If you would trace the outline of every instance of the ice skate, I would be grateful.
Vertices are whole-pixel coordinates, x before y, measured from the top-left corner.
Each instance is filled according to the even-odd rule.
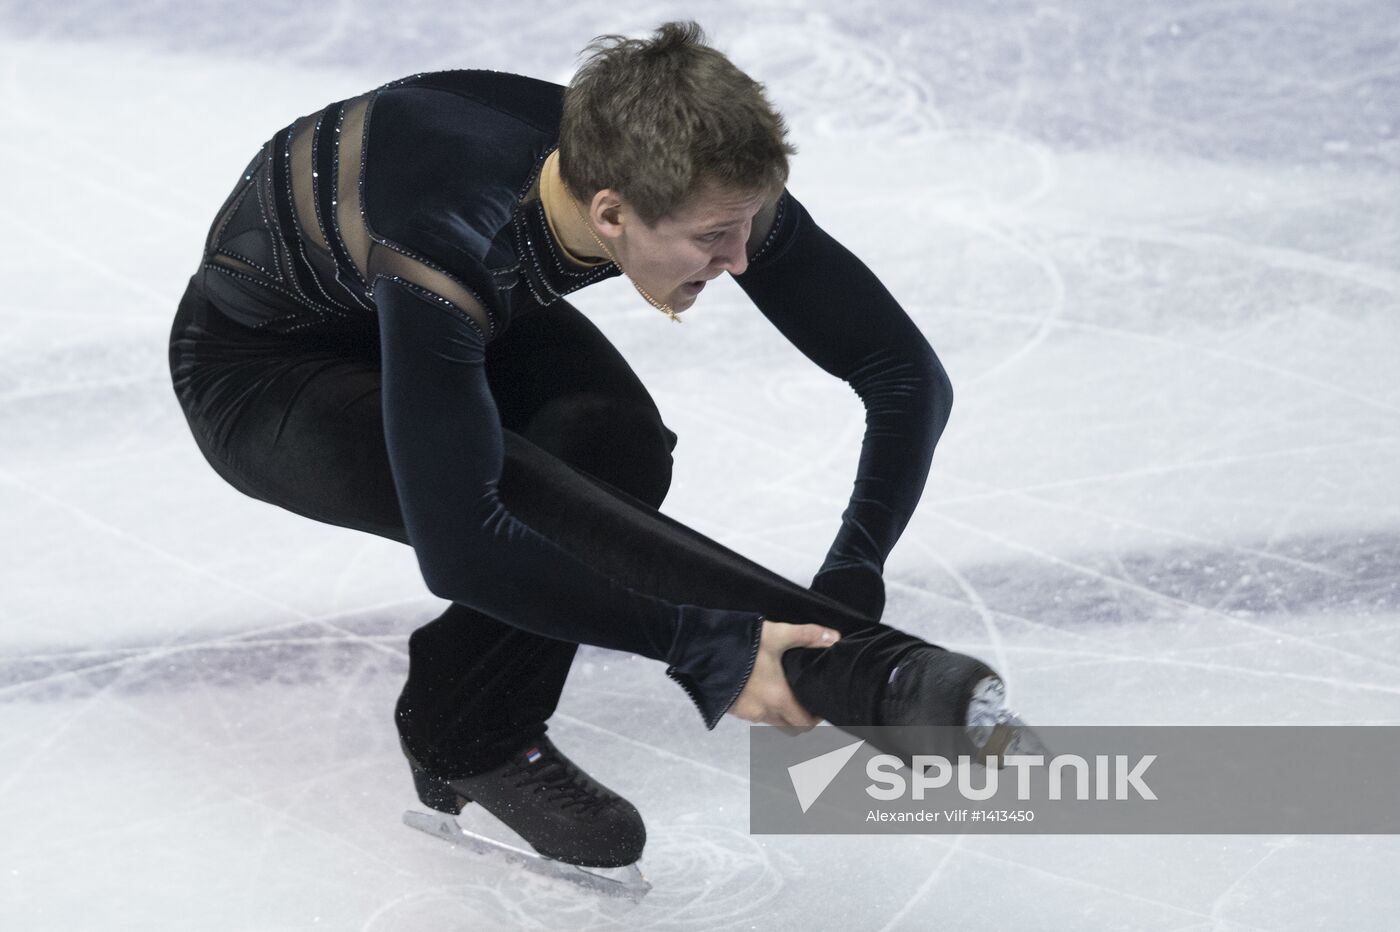
[[[915,755],[938,755],[953,761],[964,756],[984,765],[990,756],[1003,761],[1008,754],[1048,754],[1037,734],[1006,705],[1004,682],[991,668],[977,659],[928,644],[909,651],[893,669],[878,704],[877,724],[886,728],[870,734],[870,740],[883,750],[908,761]]]
[[[499,767],[481,774],[450,780],[428,774],[405,747],[420,800],[437,813],[405,812],[404,824],[482,853],[495,853],[532,871],[576,883],[598,892],[638,900],[651,889],[637,865],[647,839],[641,815],[630,802],[593,780],[544,737],[534,739]],[[532,851],[465,830],[453,818],[470,802],[476,802],[530,844]]]

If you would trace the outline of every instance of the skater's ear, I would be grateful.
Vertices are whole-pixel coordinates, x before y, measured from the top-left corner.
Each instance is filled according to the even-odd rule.
[[[597,190],[592,196],[588,205],[588,219],[594,230],[611,238],[617,236],[622,226],[623,213],[638,213],[621,192],[611,188]]]

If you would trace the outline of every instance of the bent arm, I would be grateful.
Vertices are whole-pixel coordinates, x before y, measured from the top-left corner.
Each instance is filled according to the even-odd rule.
[[[761,240],[756,233],[749,270],[735,279],[763,313],[797,349],[828,373],[846,381],[862,400],[866,413],[866,427],[854,487],[839,530],[812,585],[878,620],[885,602],[882,575],[885,559],[903,532],[921,496],[937,442],[947,422],[952,402],[952,385],[932,348],[909,316],[865,264],[822,229],[786,190],[772,211]]]
[[[687,690],[711,729],[738,696],[750,673],[761,630],[759,613],[674,604],[616,583],[513,516],[497,492],[504,460],[503,434],[485,374],[485,338],[469,314],[397,279],[379,278],[373,293],[380,320],[384,425],[391,466],[408,536],[428,587],[435,595],[467,605],[513,626],[548,637],[635,653],[670,664],[667,673]]]

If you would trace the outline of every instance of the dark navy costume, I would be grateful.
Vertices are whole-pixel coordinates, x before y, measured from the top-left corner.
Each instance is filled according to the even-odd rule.
[[[787,191],[737,281],[761,312],[808,358],[855,389],[867,408],[867,426],[855,486],[839,532],[810,590],[784,579],[656,511],[668,489],[675,441],[642,384],[613,347],[562,296],[620,272],[614,264],[585,269],[567,261],[550,232],[535,182],[545,158],[556,148],[563,87],[486,70],[415,75],[301,118],[276,134],[249,164],[212,225],[201,266],[181,303],[170,339],[175,390],[202,452],[220,475],[246,494],[306,516],[411,544],[430,591],[454,604],[410,639],[410,675],[398,708],[399,729],[418,760],[445,777],[486,771],[546,727],[579,642],[664,660],[712,729],[748,680],[764,618],[829,624],[844,633],[833,649],[791,649],[783,664],[799,702],[835,724],[868,723],[883,680],[903,652],[924,642],[881,624],[883,565],[918,501],[952,398],[947,378],[927,341],[871,272],[822,230]]]

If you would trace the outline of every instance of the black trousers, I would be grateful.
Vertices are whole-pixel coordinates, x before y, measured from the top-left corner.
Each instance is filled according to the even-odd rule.
[[[905,651],[925,643],[783,578],[657,511],[670,485],[675,434],[665,427],[643,384],[601,332],[573,307],[562,301],[520,317],[487,349],[487,378],[505,430],[505,459],[499,493],[513,514],[573,552],[583,553],[623,584],[681,604],[748,606],[777,621],[827,624],[843,633],[833,648],[788,650],[783,661],[789,684],[803,707],[834,724],[877,724],[873,711],[892,668]],[[199,289],[196,275],[178,307],[169,342],[173,385],[195,440],[213,470],[242,493],[312,519],[408,543],[386,454],[381,407],[377,334],[370,331],[279,335],[246,328],[223,315]],[[438,618],[409,637],[410,672],[395,714],[401,737],[423,766],[443,777],[467,776],[493,768],[548,727],[578,645],[522,631],[455,602]]]

